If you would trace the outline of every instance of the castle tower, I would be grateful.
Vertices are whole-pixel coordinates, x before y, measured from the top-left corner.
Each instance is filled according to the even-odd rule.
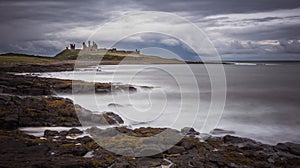
[[[87,50],[87,46],[84,41],[82,45],[83,45],[83,50],[86,51]]]
[[[70,48],[71,50],[75,50],[75,44],[70,44]]]
[[[93,40],[92,48],[91,46],[91,51],[97,51],[98,46],[97,45]]]

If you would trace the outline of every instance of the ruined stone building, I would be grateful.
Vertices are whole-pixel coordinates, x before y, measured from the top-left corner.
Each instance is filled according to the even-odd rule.
[[[87,46],[85,42],[83,42],[83,51],[97,51],[98,49],[98,48],[97,44],[93,41],[91,46],[91,44],[90,40],[89,42],[88,40],[88,44]]]
[[[104,48],[102,48],[98,49],[98,45],[93,40],[92,44],[91,41],[88,41],[87,45],[84,41],[82,44],[82,51],[87,52],[110,52],[114,53],[129,54],[140,54],[140,50],[136,49],[135,51],[119,50],[118,50],[115,48],[108,49]],[[75,43],[71,44],[70,45],[70,49],[72,50],[76,50],[75,45]],[[68,47],[65,48],[68,50]],[[81,49],[76,49],[79,50]]]

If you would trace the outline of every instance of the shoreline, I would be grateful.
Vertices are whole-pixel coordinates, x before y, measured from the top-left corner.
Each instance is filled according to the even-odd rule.
[[[197,167],[201,166],[208,167],[239,167],[243,166],[258,167],[265,166],[277,167],[288,166],[295,167],[300,165],[300,145],[292,143],[280,143],[276,145],[266,145],[247,138],[236,137],[228,135],[220,137],[208,137],[203,143],[196,135],[201,134],[190,128],[186,131],[179,131],[180,134],[185,133],[182,140],[173,147],[156,156],[143,157],[127,156],[123,156],[117,155],[102,148],[92,139],[85,136],[75,139],[69,138],[75,135],[83,135],[82,131],[72,127],[81,125],[76,119],[77,118],[75,108],[80,109],[87,119],[86,122],[96,123],[93,119],[97,118],[96,124],[106,121],[109,121],[102,125],[112,125],[122,123],[122,119],[117,115],[112,113],[95,116],[91,115],[89,111],[79,106],[74,106],[71,100],[58,97],[54,97],[55,92],[68,92],[72,91],[70,81],[66,80],[50,79],[26,76],[16,76],[6,73],[12,70],[22,72],[29,70],[33,72],[64,71],[73,69],[71,64],[61,64],[57,66],[41,65],[34,66],[25,64],[21,67],[10,66],[10,68],[1,68],[0,75],[2,79],[0,100],[1,106],[1,140],[0,147],[3,149],[0,155],[0,165],[11,165],[11,167],[22,166],[28,167],[35,166],[49,167],[66,166],[78,166],[89,167],[110,166],[119,167],[123,166],[132,167],[147,165],[158,166],[175,166],[179,167],[191,165]],[[60,126],[68,126],[70,130],[57,131],[45,130],[42,138],[29,135],[17,130],[23,126]],[[116,127],[117,130],[127,135],[147,137],[155,135],[164,128],[147,128],[129,129],[125,127]],[[111,131],[104,129],[93,129],[91,133],[98,134],[105,133],[106,137],[114,138],[115,135],[111,135]],[[108,93],[113,84],[103,84],[99,83],[98,87]],[[118,148],[122,149],[124,144],[120,143]],[[150,150],[157,150],[157,148],[152,146]],[[17,156],[17,160],[10,159]],[[86,156],[92,151],[92,155]],[[105,92],[99,92],[100,95]],[[154,144],[146,144],[150,146]]]

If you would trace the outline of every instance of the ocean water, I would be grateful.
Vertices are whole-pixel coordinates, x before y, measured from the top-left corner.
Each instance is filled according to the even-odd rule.
[[[101,66],[102,72],[96,72],[94,67],[77,69],[73,72],[64,72],[46,73],[38,74],[42,77],[51,77],[65,79],[70,79],[83,80],[93,82],[111,82],[117,84],[129,84],[133,85],[137,88],[137,92],[130,93],[126,91],[109,94],[101,94],[59,95],[70,98],[82,106],[95,112],[111,111],[120,115],[124,120],[126,125],[133,128],[149,126],[154,127],[168,127],[178,129],[185,127],[194,127],[197,131],[208,133],[215,128],[220,128],[229,131],[234,135],[251,138],[266,143],[273,144],[286,141],[300,143],[300,136],[299,132],[300,128],[300,75],[300,68],[299,64],[278,63],[274,64],[236,64],[228,65],[217,64],[167,65],[105,65]]]

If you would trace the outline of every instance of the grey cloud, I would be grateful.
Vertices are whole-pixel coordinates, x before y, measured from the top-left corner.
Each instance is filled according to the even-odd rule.
[[[156,0],[148,1],[135,1],[143,5],[145,10],[157,10],[171,12],[194,12],[203,16],[220,14],[239,13],[248,13],[265,11],[269,11],[281,9],[291,9],[300,7],[300,1],[296,0],[288,0],[284,1],[280,0],[267,0],[251,1],[229,0],[219,0],[197,1],[192,1],[170,0],[163,1]]]
[[[284,60],[287,59],[297,59],[299,57],[300,49],[300,42],[297,40],[281,40],[276,44],[259,44],[255,41],[251,41],[243,42],[235,40],[222,45],[222,47],[218,49],[220,54],[224,56],[225,59],[231,58],[243,60],[244,59],[250,60],[253,59],[259,60],[260,59],[271,59],[269,58],[276,59]]]
[[[295,29],[298,29],[300,24],[300,14],[296,14],[295,10],[292,14],[289,14],[293,16],[281,16],[274,11],[271,13],[267,13],[267,17],[263,17],[265,13],[260,13],[260,15],[254,16],[250,16],[247,19],[244,14],[239,20],[239,16],[235,16],[233,20],[230,15],[220,15],[223,17],[205,18],[204,17],[203,21],[199,21],[200,25],[204,24],[209,28],[216,28],[216,29],[220,28],[220,32],[226,34],[224,35],[233,36],[239,38],[243,38],[251,40],[257,39],[257,40],[278,38],[282,39],[282,36],[288,35],[284,38],[292,38],[290,37],[299,38],[299,32]],[[272,14],[276,15],[276,17],[270,17],[268,16]],[[296,12],[300,11],[299,7]],[[290,11],[286,11],[287,13]]]
[[[262,26],[249,29],[248,30],[246,29],[240,32],[235,30],[225,32],[230,36],[233,37],[238,38],[241,40],[271,40],[290,39],[300,39],[300,35],[299,31],[300,27],[300,24],[296,24],[298,25],[274,25],[262,27]]]
[[[246,19],[242,21],[258,22],[266,22],[274,20],[282,19],[284,18],[276,17],[264,17],[266,18],[252,19]]]
[[[291,53],[300,53],[300,42],[297,40],[289,40],[291,41],[285,40],[280,40],[279,43],[280,47],[278,47],[284,51],[282,52]]]
[[[76,0],[71,1],[57,0],[2,0],[0,3],[0,20],[1,24],[0,29],[1,36],[0,47],[0,52],[25,52],[32,54],[53,55],[65,47],[68,43],[75,42],[79,44],[88,38],[88,34],[79,34],[77,29],[87,30],[95,29],[100,25],[116,17],[120,16],[127,11],[162,11],[175,13],[184,16],[202,28],[207,29],[212,27],[221,28],[220,30],[207,31],[212,40],[236,40],[235,43],[225,45],[217,46],[223,54],[232,54],[236,53],[241,54],[260,54],[265,52],[265,48],[269,48],[272,46],[263,46],[251,43],[244,45],[240,41],[280,40],[282,45],[278,46],[276,51],[280,53],[284,52],[289,53],[299,53],[295,43],[293,47],[283,42],[287,40],[296,40],[300,39],[300,35],[299,31],[300,27],[300,23],[288,23],[289,19],[300,19],[299,16],[277,17],[279,16],[269,17],[244,19],[232,21],[229,17],[223,16],[216,18],[205,19],[206,16],[214,16],[226,14],[245,13],[245,14],[286,9],[291,9],[300,8],[300,0],[257,0],[251,1],[229,0],[212,0],[194,1],[168,0],[164,1],[134,0],[124,1],[118,0],[106,1],[92,0],[88,1]],[[249,28],[239,29],[227,29],[223,27],[231,24],[236,25],[255,25]],[[273,21],[279,21],[283,24],[260,25],[266,23],[270,23]],[[148,37],[142,40],[149,41],[154,37]],[[172,41],[162,41],[172,43]]]
[[[108,2],[100,1],[88,1],[90,2],[82,1],[66,1],[44,0],[46,1],[31,0],[23,1],[25,0],[9,1],[5,0],[0,2],[1,3],[0,7],[1,23],[0,31],[2,40],[0,42],[1,47],[0,52],[24,52],[29,51],[37,53],[42,53],[48,55],[52,55],[56,53],[58,49],[52,46],[53,40],[57,43],[72,41],[80,42],[89,37],[82,38],[78,38],[74,31],[74,28],[82,27],[87,29],[92,26],[98,26],[111,18],[112,17],[116,17],[109,11],[113,11],[115,7],[114,3],[119,3],[112,1]],[[74,34],[74,37],[65,36],[67,34]],[[49,40],[49,43],[43,42],[39,42]],[[62,49],[65,46],[61,46]]]

